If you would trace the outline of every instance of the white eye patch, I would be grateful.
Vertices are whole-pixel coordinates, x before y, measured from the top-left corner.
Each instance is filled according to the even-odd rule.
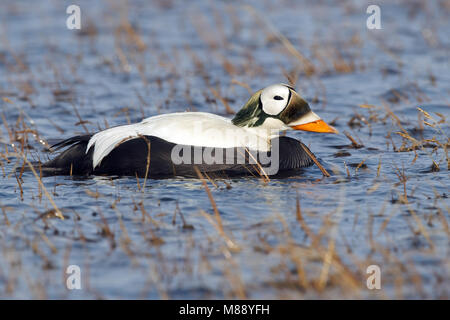
[[[289,89],[283,85],[278,84],[276,85],[272,85],[262,90],[261,94],[261,98],[262,108],[265,113],[271,115],[276,115],[283,111],[287,105],[289,98]]]

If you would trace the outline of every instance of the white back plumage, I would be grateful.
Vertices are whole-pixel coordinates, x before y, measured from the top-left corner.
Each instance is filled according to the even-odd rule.
[[[265,129],[238,127],[232,124],[231,120],[214,114],[199,112],[182,112],[155,116],[145,119],[139,123],[110,128],[99,132],[92,136],[87,146],[86,153],[94,146],[93,161],[93,167],[96,168],[101,162],[112,150],[125,141],[141,136],[139,135],[155,136],[172,143],[195,146],[225,148],[240,147],[246,147],[253,150],[268,151],[270,148],[270,139],[274,136],[272,131]]]

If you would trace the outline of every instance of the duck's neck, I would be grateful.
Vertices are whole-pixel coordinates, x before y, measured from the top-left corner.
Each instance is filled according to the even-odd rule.
[[[244,127],[244,129],[248,132],[253,135],[256,135],[262,138],[269,140],[273,138],[278,137],[280,133],[280,130],[278,129],[267,128],[255,127]]]
[[[272,129],[257,127],[244,127],[245,131],[249,133],[247,137],[253,141],[248,145],[253,146],[256,142],[256,147],[258,150],[267,151],[271,149],[271,139],[278,137],[280,133],[280,130]]]

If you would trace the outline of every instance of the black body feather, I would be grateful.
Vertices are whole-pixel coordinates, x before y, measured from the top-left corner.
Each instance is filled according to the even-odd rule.
[[[194,166],[196,166],[203,172],[230,176],[256,174],[261,172],[260,168],[266,166],[249,163],[255,158],[242,148],[222,149],[223,159],[222,163],[207,164],[203,162],[199,164],[189,164],[194,162],[194,150],[192,150],[188,164],[175,164],[172,160],[172,149],[177,145],[154,136],[144,136],[125,141],[112,150],[94,170],[92,163],[94,146],[87,153],[86,151],[91,135],[72,137],[51,147],[56,150],[68,147],[55,158],[42,165],[42,171],[44,175],[109,175],[150,177],[189,176],[197,176]],[[279,172],[298,169],[304,167],[310,166],[314,163],[303,149],[300,141],[287,137],[279,137],[277,142],[279,143]],[[226,164],[226,158],[227,152],[232,152],[235,156],[239,154],[245,155],[245,164],[240,164],[235,161],[231,164]],[[259,153],[255,157],[260,164]],[[215,155],[214,149],[209,154]],[[262,156],[270,156],[270,152]],[[202,148],[202,155],[206,148]],[[183,146],[188,149],[193,147]],[[276,141],[272,140],[272,144]]]

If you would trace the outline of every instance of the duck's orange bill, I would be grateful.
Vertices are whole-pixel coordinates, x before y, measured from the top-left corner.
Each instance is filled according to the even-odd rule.
[[[295,130],[309,131],[313,132],[330,133],[338,133],[338,131],[333,127],[329,125],[322,120],[319,120],[295,126],[290,127]]]

